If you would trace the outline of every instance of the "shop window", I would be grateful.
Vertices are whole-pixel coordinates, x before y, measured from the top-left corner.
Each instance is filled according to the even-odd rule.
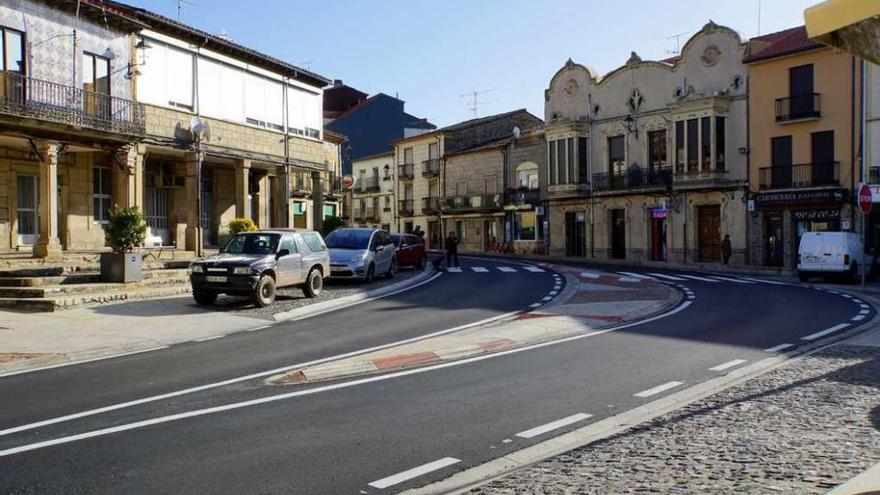
[[[536,216],[534,211],[527,211],[525,212],[517,212],[514,216],[514,240],[521,241],[533,241],[537,239]]]
[[[103,167],[93,167],[93,189],[92,193],[93,203],[93,218],[95,222],[105,222],[109,221],[111,206],[111,169]]]

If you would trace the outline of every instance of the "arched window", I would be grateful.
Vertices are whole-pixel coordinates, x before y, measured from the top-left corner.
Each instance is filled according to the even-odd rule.
[[[517,187],[524,189],[538,189],[539,185],[538,176],[538,165],[534,162],[529,161],[519,164],[516,168],[516,173]]]

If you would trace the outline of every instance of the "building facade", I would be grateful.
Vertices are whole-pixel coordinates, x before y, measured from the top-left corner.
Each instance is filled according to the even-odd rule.
[[[389,231],[397,231],[394,219],[395,206],[394,187],[394,152],[390,150],[377,155],[364,157],[353,161],[352,211],[351,215],[352,225],[362,227],[379,227]]]
[[[747,61],[749,77],[749,142],[751,199],[749,203],[750,253],[753,264],[777,268],[783,271],[796,271],[798,246],[802,233],[810,231],[856,231],[850,194],[860,179],[859,146],[860,111],[859,106],[861,63],[852,55],[840,52],[807,38],[804,26],[750,39]]]
[[[746,84],[746,69],[742,62],[744,46],[736,31],[710,22],[684,44],[679,56],[665,61],[644,61],[634,52],[626,64],[604,76],[570,60],[554,75],[545,94],[545,136],[547,143],[547,186],[550,254],[639,263],[716,265],[723,263],[721,245],[728,235],[732,249],[729,264],[746,264]]]

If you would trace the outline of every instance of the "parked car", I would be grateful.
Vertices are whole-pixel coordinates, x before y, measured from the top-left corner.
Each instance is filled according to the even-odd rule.
[[[322,291],[324,279],[330,275],[329,252],[320,234],[314,231],[303,229],[279,229],[240,233],[230,239],[217,254],[192,263],[190,278],[195,302],[205,305],[213,304],[219,294],[250,296],[256,306],[262,307],[273,304],[278,287],[301,286],[305,297],[316,298]]]
[[[397,259],[391,237],[385,230],[371,228],[338,228],[329,234],[325,240],[330,252],[330,274],[332,278],[353,278],[360,279],[371,283],[377,274],[382,274],[388,278],[393,278],[397,269]]]
[[[845,275],[854,282],[859,280],[865,259],[863,245],[859,235],[851,232],[805,232],[801,238],[798,253],[798,274],[801,281],[807,281],[811,276],[828,275]]]
[[[415,235],[407,234],[390,234],[394,243],[397,258],[398,266],[411,266],[420,270],[424,269],[426,262],[426,252],[425,243],[423,239]]]

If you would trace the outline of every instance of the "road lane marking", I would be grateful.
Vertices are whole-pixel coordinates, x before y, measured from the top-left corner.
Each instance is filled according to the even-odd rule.
[[[683,382],[675,381],[671,381],[666,383],[652,388],[635,394],[633,395],[637,397],[644,398],[649,397],[679,386],[683,384]]]
[[[765,349],[766,350],[763,351],[772,353],[782,351],[782,350],[794,347],[796,347],[792,344],[788,343],[784,343],[776,346]]]
[[[114,358],[130,356],[169,348],[171,345],[164,345],[155,347],[139,350],[87,359],[34,368],[0,374],[0,378],[41,371],[54,369],[64,367],[90,363]]]
[[[592,417],[591,414],[579,413],[574,415],[541,425],[537,427],[515,434],[515,436],[528,439],[552,431]]]
[[[460,273],[462,272],[462,268],[460,267],[448,267],[447,270],[447,272],[454,273]]]
[[[871,312],[867,309],[861,309],[858,314],[862,315],[866,315],[870,313]]]
[[[863,309],[868,309],[871,307],[866,304],[860,304],[860,307]]]
[[[634,278],[642,280],[655,280],[655,278],[650,276],[640,274],[636,273],[622,271],[617,273],[621,274]]]
[[[551,296],[547,296],[541,299],[544,301],[549,301],[553,299],[553,297]]]
[[[715,283],[719,283],[721,281],[717,280],[699,276],[691,275],[680,274],[681,277],[684,277],[690,279],[699,281]]]
[[[860,321],[865,319],[866,317],[866,315],[860,314],[851,318],[851,321]]]
[[[620,277],[616,280],[619,282],[633,283],[637,283],[642,281],[642,279],[631,277]]]
[[[446,457],[411,469],[367,484],[374,488],[383,489],[403,482],[455,464],[460,462],[460,460],[452,457]]]
[[[542,303],[534,303],[528,307],[535,308],[542,306]]]
[[[710,371],[723,371],[730,368],[740,365],[748,361],[744,359],[736,359],[718,365],[713,367],[709,368]]]
[[[498,266],[496,267],[499,271],[504,272],[515,272],[518,271],[514,268],[506,266]]]
[[[225,337],[225,335],[218,335],[214,336],[211,336],[198,339],[193,339],[193,342],[203,342],[207,341],[214,340]]]
[[[850,325],[847,323],[842,323],[824,330],[805,336],[801,340],[811,341],[833,333]]]
[[[487,268],[483,267],[471,267],[472,272],[485,273],[490,271]]]
[[[550,296],[554,296],[558,294],[558,290],[554,290],[550,292],[549,293]]]
[[[545,272],[545,270],[537,267],[531,266],[525,266],[524,269],[528,271],[538,273],[540,272],[541,273]]]
[[[264,329],[269,328],[272,326],[270,325],[265,325],[261,326],[253,328],[246,330],[247,331],[256,331]]]
[[[685,279],[680,277],[651,272],[651,273],[648,274],[650,275],[664,279],[676,281],[685,281]]]
[[[601,277],[601,273],[589,272],[581,272],[580,275],[581,276],[586,278],[597,279]]]
[[[340,389],[448,368],[519,353],[602,335],[623,329],[635,327],[663,319],[677,314],[690,306],[691,302],[685,302],[671,310],[643,320],[592,332],[526,346],[438,364],[375,376],[256,399],[161,417],[118,426],[21,446],[0,451],[0,457],[7,456],[43,448],[145,427],[160,424],[247,407]],[[106,407],[0,431],[0,436],[114,410],[216,387],[221,385],[211,384]],[[298,368],[321,363],[334,358],[326,358],[292,367],[286,367],[250,375],[244,378],[251,379],[276,374]],[[347,357],[364,353],[358,350],[335,358]],[[244,379],[233,379],[218,383],[227,384],[238,383]],[[495,320],[515,314],[520,312],[514,312],[487,320]],[[448,333],[458,329],[438,332],[436,334]],[[380,346],[370,350],[378,350],[389,346]],[[472,323],[461,327],[468,327],[478,325]],[[408,341],[422,340],[422,338],[413,338]],[[489,323],[485,320],[481,324]]]
[[[775,281],[764,279],[741,276],[737,278],[744,280],[751,281],[759,283],[763,283],[773,285],[791,285],[787,283]]]
[[[711,278],[718,280],[724,281],[728,281],[737,283],[748,284],[753,284],[757,282],[754,282],[736,278],[720,276],[711,276]]]

